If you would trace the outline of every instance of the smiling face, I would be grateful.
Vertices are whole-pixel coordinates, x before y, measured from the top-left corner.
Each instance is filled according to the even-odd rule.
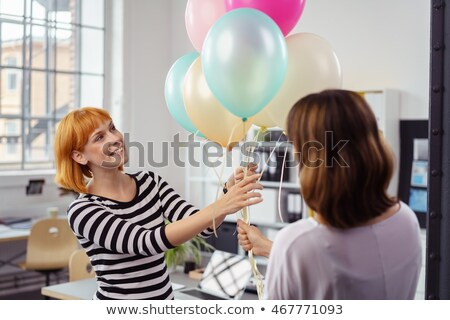
[[[84,146],[83,151],[73,151],[72,158],[77,162],[83,165],[87,165],[90,171],[94,172],[100,169],[117,169],[125,163],[127,162],[127,156],[125,150],[124,142],[122,133],[116,129],[112,120],[102,121],[89,137],[87,142]]]

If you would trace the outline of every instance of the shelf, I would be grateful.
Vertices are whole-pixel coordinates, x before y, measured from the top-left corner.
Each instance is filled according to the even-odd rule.
[[[207,177],[195,176],[189,178],[189,181],[194,182],[202,182],[209,183],[217,185],[219,180],[215,177]],[[276,181],[260,181],[260,182],[264,187],[269,188],[279,188],[280,183]],[[283,182],[282,185],[282,189],[299,189],[299,184],[295,182]]]
[[[278,148],[282,147],[286,147],[290,149],[293,148],[293,144],[287,141],[278,141],[280,142],[272,141],[268,142],[264,141],[259,141],[258,143],[257,141],[256,149],[261,148],[273,148],[277,147]]]
[[[274,181],[260,181],[260,182],[264,187],[271,188],[279,188],[280,182]],[[282,182],[282,190],[283,188],[292,189],[299,189],[299,184],[294,182]]]

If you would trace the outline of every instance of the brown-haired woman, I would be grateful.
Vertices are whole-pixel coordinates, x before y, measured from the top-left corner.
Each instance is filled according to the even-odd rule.
[[[80,193],[79,197],[68,208],[68,220],[82,247],[86,250],[95,271],[98,287],[94,299],[173,299],[172,287],[164,258],[165,251],[191,239],[196,235],[207,236],[212,233],[212,221],[215,216],[215,226],[219,225],[227,214],[233,213],[246,206],[261,202],[260,193],[248,191],[263,188],[256,181],[260,175],[253,174],[243,179],[243,172],[238,173],[235,178],[242,181],[235,183],[234,177],[227,180],[228,192],[214,203],[202,210],[197,209],[183,199],[158,175],[150,171],[143,171],[132,174],[126,174],[122,171],[127,155],[122,134],[116,129],[110,116],[105,110],[87,107],[73,111],[64,117],[58,127],[55,138],[56,181],[61,187]],[[166,220],[172,222],[166,226]]]
[[[376,119],[369,106],[361,96],[354,92],[342,90],[329,90],[304,97],[293,106],[288,117],[288,136],[293,143],[300,166],[299,176],[302,195],[307,205],[315,212],[315,216],[292,223],[278,233],[272,247],[272,242],[263,236],[257,228],[238,221],[238,236],[241,246],[246,250],[253,249],[254,254],[269,256],[269,263],[266,276],[265,297],[271,299],[413,299],[421,266],[421,246],[417,218],[411,209],[405,204],[388,195],[387,190],[393,171],[393,157],[377,127]]]

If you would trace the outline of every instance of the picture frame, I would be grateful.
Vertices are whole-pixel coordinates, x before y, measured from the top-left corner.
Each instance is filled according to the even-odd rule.
[[[421,228],[426,228],[426,219],[428,212],[428,162],[429,156],[428,145],[428,120],[400,120],[400,145],[399,176],[398,199],[409,205],[416,214]]]

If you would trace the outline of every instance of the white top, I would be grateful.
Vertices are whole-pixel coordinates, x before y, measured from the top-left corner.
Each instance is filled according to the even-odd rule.
[[[399,211],[387,219],[371,225],[343,230],[320,224],[313,218],[304,219],[290,225],[278,233],[271,252],[266,277],[265,298],[272,299],[414,299],[416,288],[421,267],[421,246],[419,225],[413,211],[402,201]]]

